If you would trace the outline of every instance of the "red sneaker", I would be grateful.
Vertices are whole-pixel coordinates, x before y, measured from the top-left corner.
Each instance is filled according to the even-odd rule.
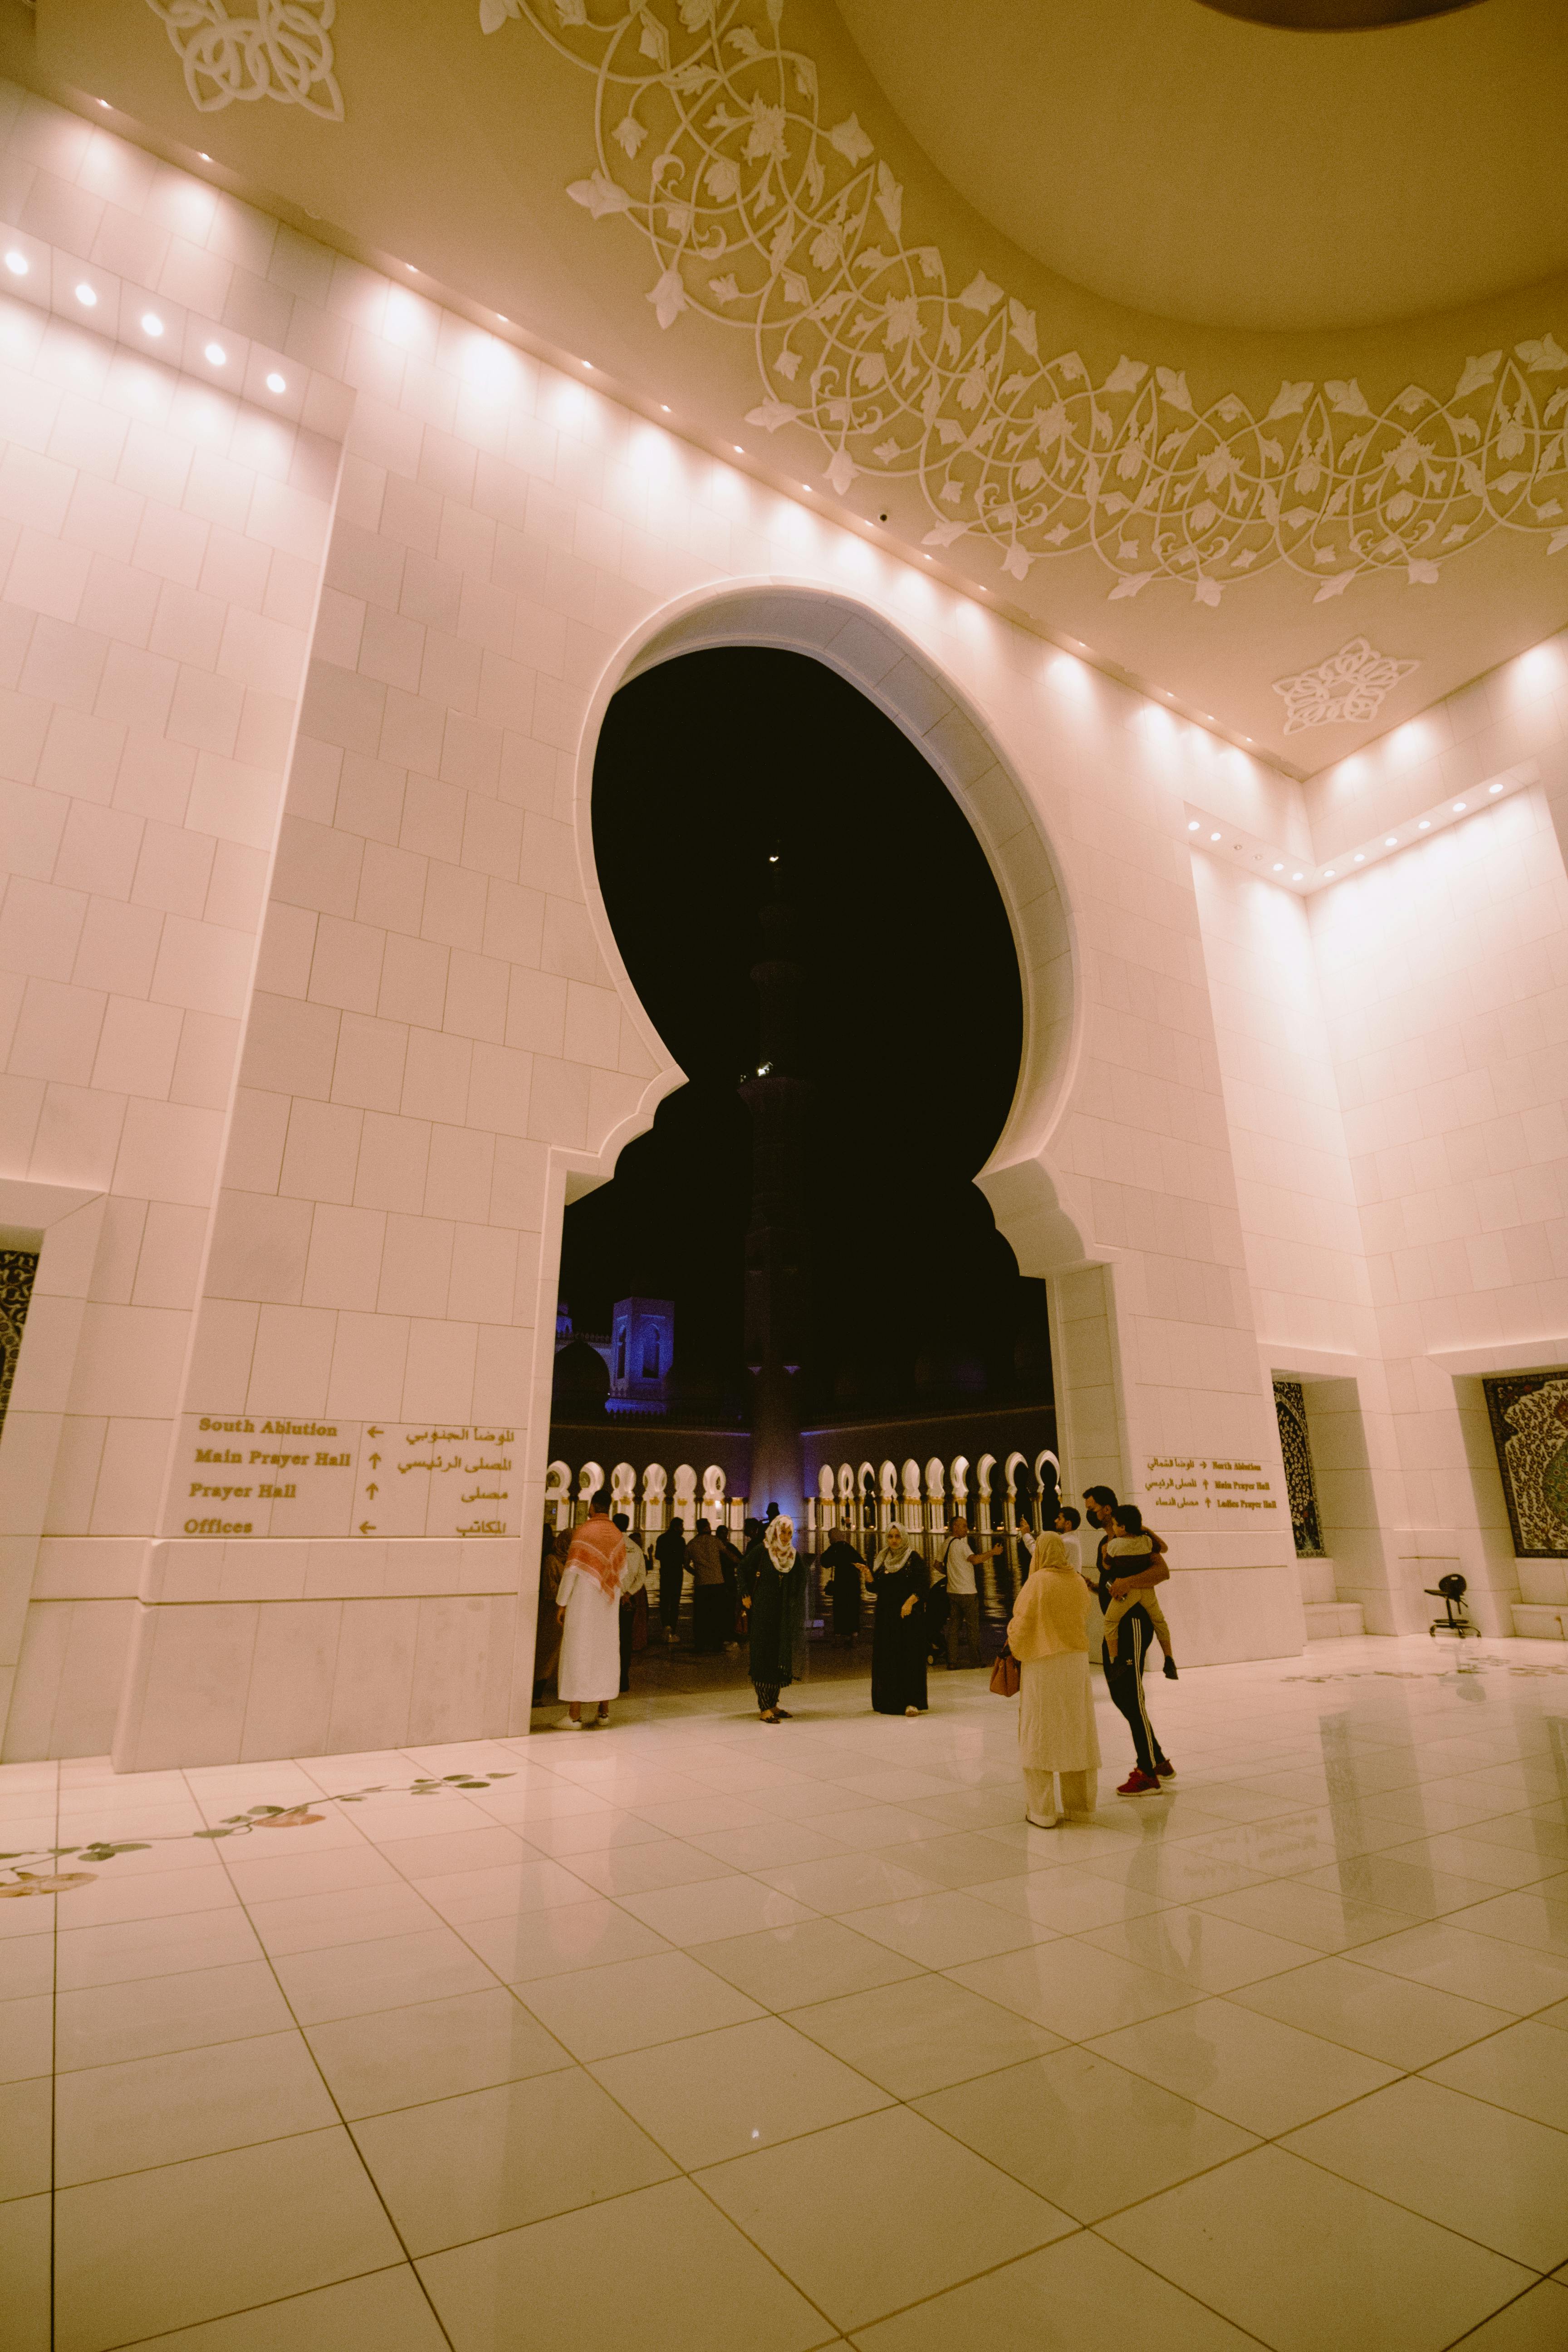
[[[1160,1785],[1158,1778],[1146,1775],[1138,1768],[1134,1768],[1127,1780],[1118,1787],[1117,1793],[1134,1795],[1158,1791]]]
[[[1159,1779],[1163,1780],[1175,1776],[1176,1769],[1169,1760],[1156,1767]]]

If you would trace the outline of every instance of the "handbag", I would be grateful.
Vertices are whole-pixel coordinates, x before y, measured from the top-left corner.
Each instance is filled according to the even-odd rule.
[[[994,1661],[990,1679],[989,1689],[994,1695],[1009,1697],[1016,1696],[1020,1688],[1021,1671],[1019,1663],[1005,1646]]]

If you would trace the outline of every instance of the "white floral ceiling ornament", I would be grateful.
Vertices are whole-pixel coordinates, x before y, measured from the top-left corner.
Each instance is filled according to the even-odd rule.
[[[236,101],[249,102],[264,98],[300,106],[323,119],[343,121],[342,92],[333,74],[334,54],[331,34],[338,0],[257,0],[249,14],[231,13],[223,0],[147,0],[180,58],[189,95],[199,111],[217,111]]]
[[[1368,723],[1375,718],[1388,692],[1421,665],[1417,659],[1398,659],[1378,653],[1365,637],[1358,635],[1317,667],[1273,682],[1273,690],[1285,699],[1284,734],[1289,735],[1314,727],[1337,723]]]
[[[1360,575],[1401,571],[1411,585],[1435,585],[1443,558],[1500,528],[1548,534],[1548,553],[1568,550],[1568,467],[1563,435],[1568,354],[1552,334],[1469,358],[1447,400],[1413,384],[1374,411],[1355,380],[1285,383],[1260,418],[1234,393],[1198,405],[1182,372],[1123,355],[1098,383],[1075,352],[1042,359],[1036,315],[980,271],[955,291],[939,249],[905,236],[904,192],[854,116],[825,127],[815,60],[782,44],[783,0],[479,0],[483,31],[522,20],[595,79],[596,160],[566,193],[596,218],[621,217],[650,245],[656,273],[647,298],[664,329],[691,311],[750,335],[764,396],[747,423],[811,431],[825,453],[825,478],[841,496],[859,474],[915,482],[933,518],[926,546],[984,541],[1015,580],[1044,556],[1091,549],[1115,575],[1110,599],[1133,597],[1156,579],[1183,583],[1208,607],[1232,584],[1282,563],[1312,583],[1314,604],[1341,595]]]

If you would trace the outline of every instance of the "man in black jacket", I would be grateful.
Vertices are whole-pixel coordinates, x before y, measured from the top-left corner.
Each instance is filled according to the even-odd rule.
[[[659,1614],[668,1644],[676,1643],[687,1563],[687,1548],[683,1525],[679,1517],[672,1515],[669,1524],[658,1539],[656,1556],[659,1571]]]

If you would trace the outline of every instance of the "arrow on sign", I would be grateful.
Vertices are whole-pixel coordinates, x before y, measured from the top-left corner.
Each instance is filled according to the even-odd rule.
[[[377,1452],[373,1452],[370,1461],[373,1467],[378,1467],[383,1456]]]
[[[378,1426],[372,1425],[367,1428],[366,1433],[373,1439],[377,1438],[384,1433],[384,1430]]]
[[[365,1491],[367,1495],[372,1497],[379,1491],[378,1486],[373,1482],[367,1485]]]
[[[374,1524],[367,1520],[360,1523],[359,1531],[363,1534],[367,1534],[374,1531]]]

